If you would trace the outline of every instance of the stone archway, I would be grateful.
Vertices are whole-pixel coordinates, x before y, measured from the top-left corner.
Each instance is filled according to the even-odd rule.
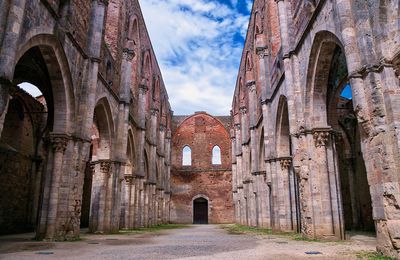
[[[336,36],[329,32],[323,31],[316,34],[311,52],[305,97],[305,112],[306,126],[305,135],[311,135],[308,144],[311,159],[307,167],[299,171],[300,187],[303,205],[302,217],[303,233],[312,237],[328,237],[345,238],[345,223],[352,219],[348,204],[352,204],[353,212],[355,207],[354,198],[347,198],[352,196],[344,184],[350,183],[349,179],[354,180],[351,173],[354,166],[350,159],[346,164],[342,158],[346,153],[362,159],[361,140],[357,121],[353,111],[351,99],[340,98],[343,88],[348,84],[347,65],[342,45]],[[366,179],[365,163],[360,160],[355,160],[361,163],[359,169],[364,168],[363,172],[358,179],[361,190],[366,190],[366,196],[370,196],[369,188]],[[346,131],[342,121],[352,122],[352,130]],[[351,149],[349,143],[354,143],[353,148],[357,147],[360,149]],[[371,209],[370,198],[367,206]],[[350,150],[357,151],[358,155]]]
[[[68,152],[68,146],[71,142],[70,134],[72,130],[74,121],[74,105],[72,87],[67,61],[61,45],[50,35],[38,35],[29,40],[18,52],[13,75],[13,84],[10,91],[12,98],[8,112],[5,117],[4,127],[1,136],[2,144],[7,144],[11,139],[18,140],[20,144],[13,148],[14,144],[4,145],[0,157],[0,162],[8,156],[5,163],[1,163],[1,172],[4,173],[14,168],[7,163],[18,162],[19,166],[13,170],[11,175],[7,174],[9,178],[23,174],[25,187],[17,185],[12,190],[21,188],[20,196],[24,201],[15,202],[20,206],[25,205],[25,210],[20,211],[13,216],[24,216],[24,224],[18,223],[22,227],[30,227],[20,231],[28,231],[36,227],[37,238],[44,238],[52,239],[58,236],[64,236],[67,229],[73,233],[78,230],[76,224],[80,222],[72,212],[65,226],[60,227],[57,222],[58,217],[60,189],[63,173],[62,169],[64,161],[68,160],[64,156]],[[17,85],[21,83],[29,83],[33,85],[43,94],[39,97],[32,97],[20,89]],[[72,197],[78,199],[79,193],[77,188],[69,194],[68,199]],[[22,121],[18,131],[7,127]],[[19,207],[9,207],[2,203],[7,201],[0,198],[1,207],[10,209]],[[18,111],[22,112],[17,120],[12,114],[18,114]],[[1,193],[10,196],[9,192]],[[20,138],[21,131],[25,132]],[[18,157],[23,155],[24,159]]]
[[[114,134],[114,126],[110,108],[107,98],[102,98],[97,103],[94,110],[94,116],[92,128],[92,150],[89,167],[93,176],[91,181],[90,208],[89,230],[92,232],[109,232],[114,226],[112,222],[111,215],[114,205],[111,204],[115,195],[113,189],[115,180],[113,172],[112,153],[112,142]]]
[[[275,217],[274,228],[278,230],[287,231],[298,231],[300,224],[299,216],[298,181],[294,173],[292,165],[292,147],[289,122],[288,104],[286,96],[281,96],[279,102],[276,123],[276,150],[278,163],[276,165],[276,173],[274,185],[275,193],[274,191]],[[285,212],[284,216],[278,213],[278,212]]]

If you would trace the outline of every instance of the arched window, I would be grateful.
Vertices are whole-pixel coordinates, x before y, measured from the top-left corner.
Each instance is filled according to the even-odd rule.
[[[212,164],[215,165],[220,165],[221,163],[221,149],[217,146],[215,146],[212,151]]]
[[[189,146],[185,146],[183,149],[182,160],[182,165],[185,166],[191,166],[192,162],[191,161],[191,148]]]

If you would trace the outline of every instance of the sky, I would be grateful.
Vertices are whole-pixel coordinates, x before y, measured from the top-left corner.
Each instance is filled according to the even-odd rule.
[[[150,37],[169,97],[172,109],[175,115],[192,114],[197,111],[205,111],[214,115],[229,115],[246,33],[253,0],[139,0]]]

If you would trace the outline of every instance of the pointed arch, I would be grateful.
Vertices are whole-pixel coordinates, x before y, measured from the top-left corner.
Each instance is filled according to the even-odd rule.
[[[279,100],[276,123],[276,150],[279,158],[280,157],[287,157],[291,156],[290,134],[289,119],[287,100],[287,98],[286,97],[282,95]]]
[[[127,156],[127,165],[125,174],[128,175],[130,175],[135,173],[136,163],[136,153],[135,142],[133,133],[132,129],[130,129],[129,128],[128,133]]]
[[[185,145],[182,150],[182,166],[191,166],[192,164],[192,152],[191,148],[187,145]]]
[[[215,165],[220,165],[222,164],[221,149],[218,145],[215,145],[212,150],[212,164]]]
[[[95,107],[93,121],[94,127],[98,132],[98,136],[92,137],[93,141],[97,144],[97,150],[93,152],[93,156],[95,156],[97,160],[105,160],[111,158],[112,146],[112,142],[114,135],[114,124],[109,103],[106,97],[100,99],[97,103]]]
[[[23,82],[28,82],[38,87],[45,97],[49,112],[49,126],[52,131],[58,133],[71,133],[74,131],[76,114],[75,109],[74,87],[73,86],[69,63],[64,51],[63,47],[54,35],[44,34],[39,34],[28,40],[24,45],[19,48],[16,57],[17,62],[14,69],[14,74],[13,83],[17,85]],[[41,68],[47,77],[42,77],[36,70],[30,71],[26,71],[24,64],[40,60],[43,65]],[[57,109],[54,109],[54,104],[57,104]],[[48,80],[43,80],[43,78],[48,78]]]
[[[327,126],[327,116],[321,116],[321,110],[324,114],[327,109],[327,95],[328,89],[329,73],[325,73],[330,70],[335,51],[338,48],[343,49],[342,45],[338,38],[332,33],[328,31],[320,31],[315,36],[313,44],[311,49],[307,75],[307,82],[304,95],[306,112],[305,117],[309,127],[323,127]]]
[[[128,45],[125,47],[133,50],[138,48],[140,43],[139,38],[139,31],[138,20],[135,14],[129,18],[128,32],[126,44]]]
[[[259,143],[259,169],[260,171],[264,171],[265,169],[265,152],[264,135],[264,127],[261,128]]]

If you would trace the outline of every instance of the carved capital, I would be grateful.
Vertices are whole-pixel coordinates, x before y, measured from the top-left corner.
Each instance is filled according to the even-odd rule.
[[[329,130],[318,130],[313,133],[314,140],[315,142],[315,146],[318,147],[323,147],[327,145],[329,140],[330,132]]]
[[[247,81],[246,84],[246,86],[250,92],[254,92],[256,89],[256,82],[253,80],[249,81]]]
[[[108,0],[91,0],[94,2],[98,2],[100,4],[104,4],[102,5],[108,6],[109,2]]]
[[[290,167],[292,163],[292,159],[290,158],[283,158],[280,160],[281,168],[282,170],[286,170],[290,168],[288,167]]]
[[[69,137],[65,135],[61,135],[53,134],[50,137],[50,141],[53,149],[54,149],[55,152],[62,152],[62,154],[65,150],[69,139]]]
[[[268,47],[258,47],[257,49],[256,47],[256,52],[260,59],[264,59],[265,57],[269,56],[268,49]]]
[[[100,164],[100,171],[104,173],[109,173],[111,168],[111,162],[107,161],[102,161]]]
[[[148,91],[148,87],[144,84],[139,84],[138,90],[139,88],[139,94],[145,95],[147,92]]]
[[[237,130],[241,130],[241,124],[235,124],[235,129]]]
[[[247,112],[247,107],[243,106],[241,108],[240,106],[240,111],[244,116]]]
[[[151,111],[151,116],[156,116],[156,118],[159,112],[158,108],[152,108]]]
[[[91,163],[89,167],[90,167],[90,171],[92,175],[95,173],[95,166],[96,164],[95,163]]]
[[[166,128],[166,125],[164,124],[160,124],[159,129],[160,132],[164,132]]]
[[[124,179],[127,184],[132,183],[134,178],[132,175],[124,175]]]
[[[124,48],[122,54],[124,60],[128,61],[132,61],[135,56],[135,54],[134,50],[126,48]]]

